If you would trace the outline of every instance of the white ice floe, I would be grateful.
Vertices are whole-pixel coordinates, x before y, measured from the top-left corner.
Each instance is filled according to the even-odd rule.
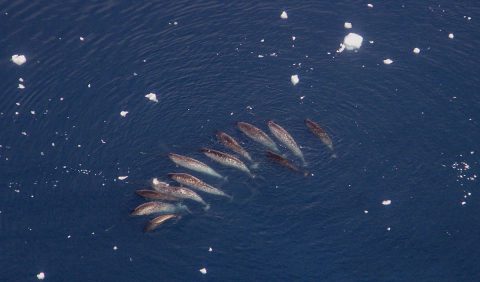
[[[454,34],[452,33],[451,33],[447,36],[451,39],[455,38],[454,37]]]
[[[288,19],[288,15],[286,11],[283,11],[280,16],[282,20],[283,19],[285,20]]]
[[[150,93],[144,96],[151,101],[158,103],[158,101],[157,97],[155,93]]]
[[[39,280],[43,280],[45,277],[45,273],[43,272],[41,272],[37,274],[37,279]]]
[[[24,79],[22,78],[17,79],[20,81],[18,82],[24,82]]]
[[[208,251],[211,252],[213,251],[212,247],[209,247]]]
[[[91,88],[91,84],[90,83],[86,86],[89,88]]]
[[[121,111],[120,114],[122,117],[126,117],[129,112],[127,111]]]
[[[25,86],[24,85],[20,83],[19,85],[18,83],[18,88],[21,89],[25,89]]]
[[[348,22],[346,22],[345,21],[344,26],[346,29],[351,29],[352,27],[352,23]]]
[[[199,270],[201,273],[205,275],[206,273],[207,275],[207,269],[205,268],[203,268]]]
[[[299,83],[299,79],[298,75],[294,74],[296,75],[292,75],[291,78],[291,82],[294,86]]]
[[[364,210],[364,213],[367,214],[368,214],[368,210]]]
[[[389,65],[393,63],[394,61],[388,58],[386,59],[384,59],[383,62],[384,64]]]
[[[26,57],[24,55],[20,55],[16,54],[11,57],[12,62],[20,66],[20,65],[24,65],[22,64],[26,63]]]
[[[80,39],[79,37],[80,41],[84,41],[84,37],[80,37]]]
[[[366,5],[368,6],[366,7],[373,8],[373,4],[370,3]]]
[[[336,51],[339,53],[343,51],[344,49],[351,50],[355,50],[360,48],[362,44],[363,40],[363,37],[355,33],[350,33],[346,35],[342,44],[340,44],[340,49]]]
[[[119,181],[120,180],[124,180],[128,178],[128,176],[118,176]]]
[[[390,205],[392,201],[390,200],[383,200],[382,203],[382,205],[386,206]]]
[[[419,54],[421,50],[418,48],[414,48],[413,51],[414,52],[412,53]]]
[[[292,40],[295,41],[296,39],[296,37],[294,36],[292,36]]]
[[[113,250],[117,251],[115,250],[118,250],[118,248],[119,247],[115,246],[114,245]]]

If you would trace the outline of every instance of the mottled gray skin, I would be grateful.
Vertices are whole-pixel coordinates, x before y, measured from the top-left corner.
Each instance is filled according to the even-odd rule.
[[[245,172],[250,175],[248,176],[254,177],[253,175],[248,168],[242,161],[235,157],[229,154],[225,153],[215,150],[206,148],[202,148],[201,150],[205,155],[211,159],[220,163],[223,165],[230,167],[235,168],[241,171]]]
[[[267,124],[272,134],[296,156],[300,158],[305,166],[306,164],[303,154],[296,142],[290,134],[282,127],[274,122],[270,120]]]
[[[306,125],[312,133],[316,135],[329,149],[333,151],[333,143],[331,139],[324,129],[322,128],[316,123],[309,119],[306,119],[305,122]]]
[[[301,170],[295,165],[290,161],[282,156],[270,151],[267,151],[266,155],[270,160],[279,164],[295,172],[301,173],[305,176],[307,176],[310,174],[306,171],[303,171]]]
[[[223,176],[218,173],[210,167],[202,162],[199,161],[192,158],[172,153],[171,154],[170,152],[169,157],[173,162],[179,166],[181,166],[191,170],[210,175],[219,178],[224,178]]]
[[[223,132],[217,132],[216,136],[219,142],[223,144],[223,145],[251,162],[252,162],[252,159],[250,155],[234,138],[227,134]]]
[[[202,198],[202,197],[192,190],[185,187],[180,187],[168,185],[167,183],[163,182],[159,182],[158,180],[154,179],[152,182],[152,186],[157,192],[170,196],[182,199],[188,199],[202,204],[205,205],[206,209],[208,210],[209,206]]]
[[[144,232],[148,232],[152,231],[162,224],[166,221],[172,218],[178,217],[178,215],[174,214],[165,214],[157,217],[148,222],[144,229]]]
[[[154,202],[150,202],[144,203],[135,208],[132,212],[131,215],[135,216],[155,214],[166,214],[175,213],[190,212],[187,206],[180,204],[174,204],[155,201]]]
[[[225,193],[221,190],[212,186],[193,176],[185,173],[172,173],[168,174],[168,176],[175,181],[181,184],[203,192],[215,195],[231,198],[231,196]]]
[[[273,140],[264,132],[258,128],[248,123],[242,122],[238,122],[237,125],[240,131],[241,131],[247,136],[253,140],[267,147],[276,152],[280,152],[277,146]]]

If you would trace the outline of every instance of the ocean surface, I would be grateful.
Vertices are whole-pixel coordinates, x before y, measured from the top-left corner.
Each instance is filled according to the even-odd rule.
[[[480,197],[478,176],[480,172],[480,54],[480,2],[476,1],[151,1],[14,1],[0,1],[0,205],[0,281],[37,281],[37,275],[43,272],[47,281],[480,281]],[[211,207],[206,213],[196,202],[185,202],[193,213],[161,225],[154,233],[142,232],[150,217],[130,217],[129,212],[144,201],[134,191],[147,186],[154,176],[166,181],[169,172],[189,172],[174,165],[166,156],[171,152],[192,156],[210,165],[229,179],[225,181],[196,173],[192,174],[234,196],[233,200],[202,194]],[[311,177],[304,177],[266,160],[264,147],[245,137],[234,125],[239,121],[250,122],[270,134],[265,122],[272,119],[289,131],[303,150]],[[198,151],[203,146],[230,152],[215,140],[216,130],[225,131],[241,142],[258,164],[255,180],[233,169],[216,164]],[[305,117],[320,123],[332,137],[337,159],[304,125]],[[335,52],[349,31],[364,36],[362,47],[356,51]],[[13,54],[24,54],[28,61],[19,67],[10,60]],[[282,153],[298,164],[299,160],[282,147]],[[156,93],[158,103],[146,98],[147,93]],[[289,81],[295,73],[300,79],[296,86]],[[344,22],[352,22],[353,29],[344,29]],[[286,11],[289,19],[280,19],[281,11]]]

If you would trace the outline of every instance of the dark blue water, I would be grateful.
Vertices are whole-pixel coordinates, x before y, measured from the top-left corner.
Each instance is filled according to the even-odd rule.
[[[48,281],[480,281],[479,221],[480,203],[478,191],[480,123],[479,81],[480,5],[477,1],[375,1],[370,9],[365,1],[240,2],[206,1],[0,1],[0,41],[2,98],[0,102],[0,281],[36,281],[38,272],[44,272]],[[194,214],[161,226],[157,231],[146,235],[141,231],[148,218],[129,218],[130,210],[144,201],[133,193],[154,177],[164,178],[168,172],[180,171],[165,156],[172,151],[204,160],[229,177],[226,183],[202,175],[203,179],[235,196],[233,201],[204,195],[213,207],[206,213],[190,202]],[[267,131],[267,119],[274,119],[291,133],[301,146],[313,177],[305,178],[266,161],[263,149],[235,129],[235,121],[248,121]],[[234,170],[215,165],[197,151],[202,145],[221,149],[214,139],[214,130],[223,130],[240,140],[260,164],[253,180]],[[333,160],[325,146],[304,127],[303,118],[310,118],[323,124],[332,137],[338,158]],[[349,31],[363,35],[365,41],[359,52],[334,53]],[[9,60],[12,54],[26,54],[28,63],[19,67]],[[143,96],[154,91],[160,102],[150,102]],[[291,86],[290,75],[299,74],[300,84]],[[344,21],[352,22],[353,30],[344,30]],[[288,11],[288,20],[279,19],[282,11]],[[21,77],[26,89],[16,89]],[[389,66],[382,63],[387,57],[395,62]],[[393,202],[388,207],[381,204],[387,198]],[[125,118],[119,115],[124,110],[129,112]],[[130,176],[121,182],[117,176]],[[206,276],[198,271],[205,266]],[[421,54],[411,52],[417,46]]]

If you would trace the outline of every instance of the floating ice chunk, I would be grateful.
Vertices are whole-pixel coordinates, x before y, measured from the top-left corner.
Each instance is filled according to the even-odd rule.
[[[20,83],[19,85],[18,83],[18,88],[21,89],[25,89],[25,86],[24,85]]]
[[[363,41],[363,37],[355,33],[349,33],[349,34],[345,36],[343,44],[347,50],[352,50],[359,49],[361,46]]]
[[[294,86],[299,83],[299,79],[298,75],[294,74],[296,75],[292,75],[291,78],[291,82]]]
[[[384,64],[389,65],[393,63],[394,61],[388,58],[386,59],[384,59],[383,62]]]
[[[115,250],[118,250],[118,248],[119,247],[115,246],[114,245],[113,250],[117,251]]]
[[[213,251],[212,247],[209,247],[208,251],[211,252]]]
[[[346,29],[351,29],[352,27],[352,23],[348,22],[346,22],[345,21],[344,26]]]
[[[335,51],[338,53],[340,53],[344,51],[345,50],[345,46],[342,42],[340,45],[340,48],[337,50]],[[330,52],[327,52],[328,55],[330,55]]]
[[[368,214],[368,210],[364,210],[364,213],[367,214]]]
[[[19,78],[19,82],[24,82],[23,78]]]
[[[295,41],[296,39],[296,37],[294,36],[292,36],[292,40]]]
[[[420,53],[420,49],[418,48],[414,48],[413,51],[415,54],[419,54]]]
[[[207,269],[205,268],[203,268],[199,270],[201,273],[205,275],[206,273],[207,275]]]
[[[288,15],[286,11],[283,11],[280,16],[282,20],[283,19],[285,20],[288,19]]]
[[[158,103],[158,101],[157,97],[155,93],[150,93],[144,96],[151,101]]]
[[[129,112],[127,111],[121,111],[120,114],[122,117],[126,117]]]
[[[84,41],[84,37],[79,37],[80,41]]]
[[[392,201],[390,200],[383,200],[382,203],[382,205],[386,206],[390,205]]]
[[[20,65],[24,65],[22,64],[26,63],[26,57],[24,55],[20,55],[16,54],[11,57],[12,62],[20,66]]]
[[[37,274],[37,278],[38,280],[42,280],[46,277],[45,276],[44,272],[41,272]]]
[[[447,36],[451,39],[455,38],[454,37],[454,34],[452,33],[451,33]]]
[[[124,180],[128,178],[128,176],[118,176],[118,179],[123,181]]]
[[[370,3],[366,5],[368,6],[366,7],[373,8],[373,4]]]

